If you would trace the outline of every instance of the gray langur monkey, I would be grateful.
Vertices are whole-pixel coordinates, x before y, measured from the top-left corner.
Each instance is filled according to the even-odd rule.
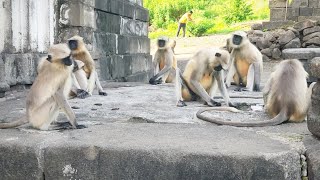
[[[212,119],[202,115],[205,110],[201,110],[197,112],[197,117],[203,120],[211,122],[222,125],[226,125],[242,127],[253,127],[268,126],[277,125],[282,123],[286,121],[293,122],[302,122],[306,118],[307,112],[310,106],[311,100],[312,89],[315,83],[315,82],[311,84],[308,89],[306,78],[307,80],[308,74],[304,69],[302,64],[299,60],[295,59],[281,61],[276,69],[271,75],[266,85],[263,90],[264,100],[265,106],[265,110],[272,118],[271,120],[251,122],[238,122],[224,121],[220,119]]]
[[[207,48],[199,51],[189,60],[182,75],[179,69],[180,68],[176,68],[176,86],[177,106],[180,107],[186,106],[186,103],[183,101],[194,101],[200,99],[204,100],[208,106],[221,106],[220,103],[213,100],[214,94],[218,87],[225,101],[228,106],[235,106],[231,102],[229,97],[228,92],[224,83],[224,79],[222,71],[224,69],[228,69],[230,57],[229,53],[225,50],[217,48]],[[227,109],[230,107],[226,107]]]
[[[71,75],[73,67],[73,62],[70,54],[70,50],[66,44],[57,44],[51,46],[48,51],[48,56],[41,59],[37,68],[38,74],[26,98],[26,116],[23,117],[16,121],[7,123],[1,123],[0,128],[13,128],[24,124],[29,123],[35,128],[41,130],[49,130],[50,123],[54,122],[59,114],[59,109],[64,111],[68,118],[69,122],[60,124],[65,129],[67,125],[72,128],[84,128],[85,126],[77,124],[76,117],[67,100],[67,96],[70,91],[72,82]]]
[[[175,70],[177,67],[177,61],[174,55],[173,51],[176,44],[174,40],[170,45],[168,37],[159,37],[157,40],[157,46],[158,48],[154,56],[153,63],[154,73],[154,77],[150,78],[149,83],[153,85],[164,83],[170,83],[174,81],[175,77]]]
[[[76,60],[78,60],[76,66],[78,63],[80,67],[75,66],[74,73],[72,74],[73,84],[74,85],[70,94],[72,94],[69,96],[73,96],[74,93],[76,97],[82,98],[82,99],[92,95],[95,85],[97,86],[99,95],[106,96],[107,96],[107,94],[103,89],[99,80],[98,75],[95,68],[95,63],[85,45],[82,37],[78,36],[74,36],[69,39],[68,40],[68,44],[71,50],[72,57]],[[80,60],[83,63],[79,63]]]
[[[241,86],[245,86],[245,88],[239,88],[239,90],[260,91],[260,86],[261,76],[263,71],[263,67],[262,54],[249,40],[246,33],[242,31],[237,31],[233,33],[229,41],[230,47],[227,49],[231,50],[231,66],[227,75],[226,82],[227,87],[230,87],[232,78],[236,85]]]

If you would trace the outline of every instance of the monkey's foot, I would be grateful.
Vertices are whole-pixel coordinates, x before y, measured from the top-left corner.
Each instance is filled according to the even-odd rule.
[[[249,89],[241,87],[237,87],[234,91],[240,92],[245,91],[251,91]]]
[[[77,97],[83,99],[84,99],[90,96],[90,93],[86,91],[81,89],[77,89]]]
[[[155,85],[163,83],[162,82],[162,78],[157,79],[151,78],[149,81],[150,84]]]
[[[99,95],[106,96],[107,96],[107,93],[103,91],[99,91]]]
[[[75,129],[70,122],[57,122],[55,123],[56,127],[53,129],[58,130],[62,130]],[[77,124],[76,127],[76,129],[80,129],[87,128],[87,126],[83,125],[81,125]]]
[[[233,107],[238,108],[239,104],[238,103],[234,103],[230,102],[228,104],[229,107]]]
[[[188,105],[184,102],[185,101],[180,100],[177,102],[177,107],[183,107]]]

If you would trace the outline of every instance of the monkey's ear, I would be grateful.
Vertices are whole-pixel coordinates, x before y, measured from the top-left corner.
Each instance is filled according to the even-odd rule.
[[[50,63],[52,59],[52,56],[51,55],[47,55],[49,56],[45,59],[48,60]]]
[[[215,56],[217,57],[221,57],[221,54],[220,53],[216,53]]]

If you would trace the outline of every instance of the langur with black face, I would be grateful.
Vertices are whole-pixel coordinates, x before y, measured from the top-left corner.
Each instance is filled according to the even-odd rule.
[[[82,98],[82,99],[92,95],[95,85],[97,86],[99,95],[106,96],[107,96],[107,94],[103,89],[100,83],[95,67],[95,63],[85,45],[82,37],[78,36],[73,36],[72,38],[68,39],[68,44],[71,50],[71,54],[73,58],[73,59],[78,60],[76,64],[77,65],[73,71],[75,72],[72,75],[73,83],[74,87],[72,88],[72,92],[76,94],[77,97]]]
[[[280,63],[275,70],[271,75],[266,85],[263,90],[264,100],[265,106],[265,110],[273,119],[264,121],[248,122],[238,122],[224,121],[220,119],[213,119],[202,115],[203,111],[197,111],[197,117],[203,120],[211,122],[222,125],[226,125],[242,127],[253,127],[268,126],[277,125],[282,123],[286,121],[293,122],[302,122],[306,117],[308,110],[310,106],[311,99],[312,89],[315,83],[312,83],[308,88],[306,80],[308,76],[308,74],[304,69],[302,64],[299,60],[294,59],[290,60],[285,60]]]
[[[68,128],[83,128],[86,126],[78,125],[77,123],[75,115],[69,104],[68,105],[67,96],[70,91],[72,82],[71,75],[73,67],[73,60],[71,59],[70,50],[66,44],[57,44],[50,47],[48,51],[48,56],[41,59],[38,66],[38,74],[26,98],[26,116],[23,117],[16,121],[7,123],[1,123],[0,128],[13,128],[28,123],[30,123],[34,128],[42,130],[49,130],[52,122],[54,122],[59,114],[59,109],[64,111],[68,118],[69,122],[60,124],[62,127],[53,128],[53,129]]]
[[[229,40],[229,45],[228,50],[231,50],[231,66],[227,75],[226,82],[227,87],[230,87],[232,79],[236,85],[240,86],[244,86],[246,88],[240,88],[237,90],[260,91],[260,86],[261,76],[263,71],[263,67],[262,54],[249,40],[246,33],[242,31],[237,31],[232,34],[232,38]]]
[[[154,76],[149,80],[149,83],[154,85],[164,83],[170,83],[174,81],[175,77],[175,70],[177,66],[177,61],[175,58],[174,53],[173,51],[176,44],[176,42],[174,41],[170,43],[168,38],[166,37],[161,37],[157,39],[157,44],[158,48],[154,56],[153,63],[154,72]]]
[[[203,49],[196,53],[188,62],[182,75],[178,67],[176,73],[176,86],[177,106],[180,107],[186,106],[185,101],[193,101],[201,99],[205,101],[208,106],[221,106],[220,103],[213,100],[214,94],[218,88],[228,106],[235,106],[231,102],[225,85],[223,79],[224,79],[222,71],[228,69],[230,56],[228,52],[225,50],[217,48],[206,48],[208,49]],[[220,110],[224,109],[237,112],[238,110],[234,108],[228,107],[216,107],[220,109]]]

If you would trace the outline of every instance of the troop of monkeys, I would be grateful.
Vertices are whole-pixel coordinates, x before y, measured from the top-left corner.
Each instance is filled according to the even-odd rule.
[[[294,59],[282,61],[271,75],[263,90],[265,111],[274,118],[266,121],[240,122],[224,121],[218,118],[213,119],[205,116],[201,113],[210,110],[215,110],[239,112],[236,108],[236,104],[232,103],[226,87],[230,87],[232,81],[238,86],[237,91],[260,91],[260,84],[263,67],[262,54],[249,40],[246,33],[242,31],[236,31],[227,41],[226,50],[222,48],[208,48],[198,51],[188,62],[183,73],[179,70],[174,54],[175,41],[169,42],[168,38],[162,37],[157,40],[158,49],[155,54],[153,63],[155,74],[148,82],[153,85],[165,83],[175,82],[177,102],[178,107],[186,106],[185,101],[203,100],[210,108],[200,109],[197,113],[197,118],[218,124],[236,126],[261,126],[276,125],[285,121],[300,122],[305,119],[310,103],[313,83],[308,87],[306,79],[308,75],[300,61]],[[83,98],[91,96],[96,85],[99,95],[107,96],[101,85],[95,67],[94,61],[85,46],[83,39],[79,36],[74,36],[68,40],[67,44],[60,44],[52,45],[48,51],[48,56],[41,59],[37,67],[38,74],[27,96],[26,105],[26,115],[15,121],[7,123],[0,123],[0,128],[11,128],[30,123],[35,129],[46,130],[68,128],[84,128],[85,126],[77,124],[75,115],[67,100],[69,96]],[[68,118],[69,122],[56,124],[53,128],[50,123],[56,122],[60,109],[64,111]],[[218,88],[227,106],[222,108],[220,103],[214,100],[214,94]]]

